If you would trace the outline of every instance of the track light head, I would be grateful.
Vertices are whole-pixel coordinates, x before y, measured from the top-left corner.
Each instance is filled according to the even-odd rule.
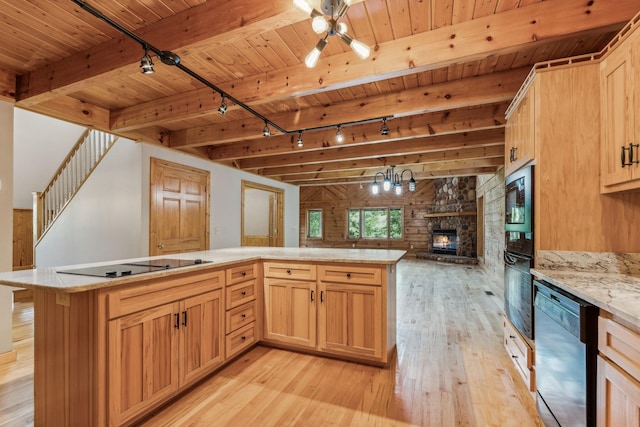
[[[381,128],[380,131],[381,136],[387,136],[389,133],[389,127],[388,129],[386,118],[383,118],[383,123]]]
[[[269,138],[271,134],[267,121],[265,119],[265,125],[263,129],[263,136]]]
[[[141,62],[140,67],[143,74],[152,74],[155,72],[153,67],[154,65],[152,60],[148,53],[148,49],[145,48],[145,53],[141,58]]]
[[[218,109],[219,114],[223,116],[225,115],[228,109],[228,104],[227,106],[226,98],[224,94],[222,94],[222,96],[221,103]]]
[[[303,147],[303,145],[302,132],[299,132],[299,134],[297,142],[297,146],[299,147]]]

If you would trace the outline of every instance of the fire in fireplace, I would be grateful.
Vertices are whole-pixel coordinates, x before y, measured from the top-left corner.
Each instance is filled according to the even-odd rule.
[[[442,254],[457,255],[458,244],[458,240],[457,231],[454,229],[433,229],[433,253]]]

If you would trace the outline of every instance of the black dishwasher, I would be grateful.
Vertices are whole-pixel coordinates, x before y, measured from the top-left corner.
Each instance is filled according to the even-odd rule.
[[[598,308],[574,296],[551,284],[541,281],[534,281],[535,289],[534,317],[535,325],[535,362],[538,411],[546,426],[579,427],[579,426],[596,426],[596,368],[597,346],[597,324]]]

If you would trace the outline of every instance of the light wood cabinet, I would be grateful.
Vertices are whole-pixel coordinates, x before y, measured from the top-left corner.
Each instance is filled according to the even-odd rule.
[[[118,425],[135,417],[156,403],[172,396],[179,389],[200,378],[224,361],[223,306],[221,289],[180,301],[152,308],[109,321],[108,341],[109,345],[109,362],[108,369],[110,413],[110,423]]]
[[[227,269],[226,306],[226,360],[231,359],[259,341],[258,327],[259,311],[257,302],[258,294],[258,277],[260,269],[259,263],[253,263],[234,266]]]
[[[597,426],[602,427],[617,427],[636,426],[640,425],[640,358],[640,335],[610,318],[600,316],[598,326],[598,346],[600,354],[598,358],[597,401]]]
[[[264,339],[266,340],[284,343],[302,347],[316,348],[316,281],[291,280],[266,277],[264,281],[265,326]]]
[[[640,188],[640,95],[637,91],[640,87],[640,31],[634,31],[623,41],[616,45],[600,64],[601,80],[601,189],[603,193]]]
[[[534,159],[535,151],[535,86],[530,84],[525,93],[507,119],[505,130],[505,175],[507,176]]]
[[[382,299],[380,286],[357,285],[338,283],[329,283],[321,282],[319,286],[320,294],[319,323],[319,347],[321,351],[338,354],[358,357],[381,358],[383,353],[382,318]]]
[[[503,344],[517,371],[531,392],[536,390],[535,384],[534,355],[534,348],[520,335],[507,318],[503,315]]]

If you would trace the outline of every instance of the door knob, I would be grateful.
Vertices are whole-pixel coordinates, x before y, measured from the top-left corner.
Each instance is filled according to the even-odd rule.
[[[164,248],[164,244],[160,243],[156,246],[160,249],[163,249]]]

